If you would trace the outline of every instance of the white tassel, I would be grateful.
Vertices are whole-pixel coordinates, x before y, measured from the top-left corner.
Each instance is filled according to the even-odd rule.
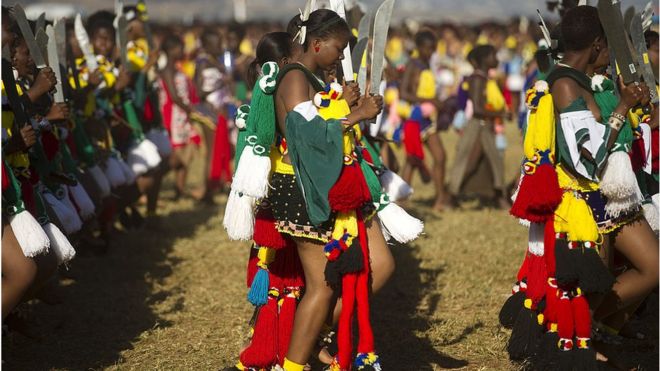
[[[101,169],[96,165],[95,165],[87,169],[98,186],[101,193],[102,198],[108,197],[111,193],[111,187],[110,183],[105,175]]]
[[[653,203],[651,202],[643,204],[643,209],[645,218],[652,229],[656,234],[660,231],[660,222],[659,211]]]
[[[51,223],[47,223],[43,228],[47,235],[50,241],[50,245],[54,252],[58,260],[58,265],[65,264],[72,260],[77,253],[65,235],[61,232],[59,228]]]
[[[609,199],[605,206],[605,210],[612,218],[617,218],[623,213],[636,210],[640,205],[640,199],[635,195],[622,199]]]
[[[655,205],[656,209],[660,210],[660,193],[657,193],[653,195],[652,194],[651,199],[652,203]]]
[[[384,190],[390,198],[390,201],[394,201],[405,200],[413,193],[413,189],[397,174],[388,169],[378,178]]]
[[[252,197],[245,195],[241,196],[238,192],[231,190],[227,203],[223,220],[223,225],[231,240],[241,240],[248,241],[252,239],[254,231],[254,205],[255,201]]]
[[[82,221],[78,215],[74,207],[66,196],[61,201],[50,192],[43,192],[42,194],[44,199],[50,206],[56,214],[58,219],[62,224],[66,234],[72,234],[78,232],[82,227]]]
[[[639,197],[640,203],[643,199],[637,183],[628,154],[621,151],[617,151],[610,154],[604,169],[602,178],[600,184],[600,188],[602,192],[608,199],[621,200],[629,198],[632,196]]]
[[[67,187],[72,200],[73,200],[78,208],[79,214],[83,220],[87,220],[93,216],[95,211],[95,207],[93,202],[84,188],[79,182],[74,186],[69,186]]]
[[[525,219],[519,218],[518,220],[519,224],[523,226],[523,227],[530,228],[531,224],[531,222],[530,221]]]
[[[124,184],[128,185],[133,184],[136,180],[136,176],[135,174],[128,165],[122,158],[117,158],[117,161],[121,169],[125,179],[126,179],[126,183]]]
[[[123,172],[119,164],[117,159],[111,156],[106,159],[105,165],[105,170],[104,172],[111,185],[112,189],[126,184],[126,180]]]
[[[143,175],[150,170],[156,167],[160,164],[161,160],[157,147],[150,140],[146,139],[134,145],[129,149],[127,161],[136,176],[140,176]]]
[[[528,239],[528,251],[532,254],[538,256],[544,256],[544,224],[538,223],[531,223],[530,225]]]
[[[172,152],[172,148],[169,137],[166,130],[155,128],[146,133],[145,137],[155,144],[161,156],[169,156]]]
[[[25,256],[30,258],[38,255],[47,252],[50,246],[50,242],[48,237],[38,222],[29,212],[25,210],[9,217],[10,225],[19,244]]]
[[[388,233],[397,241],[401,243],[407,243],[414,240],[423,232],[424,226],[422,221],[408,214],[403,208],[392,202],[391,202],[384,208],[378,212],[378,216]]]
[[[252,197],[256,199],[261,199],[267,196],[269,186],[268,181],[271,168],[271,161],[269,156],[261,156],[254,153],[252,146],[246,146],[243,150],[232,183],[232,189],[238,192]]]
[[[378,221],[380,222],[381,231],[386,242],[389,242],[392,238],[391,234],[388,231],[385,227],[382,221]]]

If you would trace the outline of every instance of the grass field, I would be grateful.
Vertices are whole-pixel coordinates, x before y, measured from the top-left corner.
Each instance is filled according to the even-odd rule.
[[[164,202],[160,211],[163,217],[162,230],[133,232],[118,235],[105,256],[81,256],[76,259],[58,287],[65,303],[55,306],[33,303],[22,308],[42,338],[34,340],[15,334],[3,337],[3,367],[8,370],[91,369],[152,370],[217,370],[235,363],[239,349],[245,340],[252,309],[247,300],[244,273],[249,244],[229,241],[221,226],[222,213],[226,196],[217,196],[218,206],[200,206],[189,200]],[[505,348],[509,332],[498,325],[497,314],[501,304],[506,298],[526,244],[526,230],[504,211],[478,208],[475,202],[464,203],[461,209],[440,214],[431,213],[432,188],[415,181],[415,194],[407,206],[410,212],[426,221],[425,236],[407,246],[393,245],[392,250],[397,262],[397,270],[389,283],[373,300],[373,319],[378,348],[385,370],[432,370],[448,368],[471,370],[516,370],[516,365],[509,363]],[[642,325],[652,339],[651,349],[641,349],[633,342],[627,354],[630,362],[646,364],[646,369],[658,369],[657,296],[654,314]],[[508,129],[509,145],[506,158],[508,181],[514,178],[520,151],[517,131],[511,125]],[[451,165],[456,134],[442,133]],[[163,194],[166,199],[173,194],[169,186]],[[199,183],[194,176],[190,183]]]

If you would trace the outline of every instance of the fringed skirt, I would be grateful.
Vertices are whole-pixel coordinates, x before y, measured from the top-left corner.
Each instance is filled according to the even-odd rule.
[[[599,191],[593,191],[589,192],[582,192],[580,193],[591,209],[599,231],[602,234],[610,233],[631,222],[643,216],[641,206],[640,206],[633,210],[621,213],[617,218],[612,216],[606,211],[605,206],[607,202],[607,198]]]
[[[332,231],[334,224],[334,216],[330,216],[329,220],[318,226],[313,225],[308,215],[303,195],[296,181],[295,175],[278,173],[276,172],[271,177],[270,182],[271,188],[268,196],[260,205],[260,207],[270,207],[273,215],[277,223],[277,228],[280,233],[284,233],[294,237],[299,237],[311,239],[326,243],[332,239]]]

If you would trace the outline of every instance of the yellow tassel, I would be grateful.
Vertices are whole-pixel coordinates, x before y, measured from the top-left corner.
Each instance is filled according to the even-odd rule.
[[[336,217],[332,235],[332,239],[340,240],[346,232],[352,236],[345,242],[349,246],[351,245],[353,237],[356,237],[358,234],[358,230],[357,217],[355,211],[348,212],[339,212]]]
[[[532,159],[536,152],[535,144],[536,128],[537,114],[537,110],[534,110],[529,113],[528,121],[523,144],[524,148],[524,154],[527,159]]]
[[[597,226],[590,208],[583,199],[575,197],[572,192],[565,192],[569,195],[570,203],[568,210],[568,238],[572,241],[597,241],[599,238],[599,234]]]
[[[501,111],[505,109],[506,103],[505,99],[496,81],[489,79],[486,86],[486,101],[493,111],[496,112]]]
[[[435,78],[431,70],[427,69],[421,72],[419,78],[419,82],[416,94],[418,98],[425,99],[434,99],[436,96],[436,89]]]
[[[257,266],[263,269],[267,269],[267,266],[274,261],[276,250],[272,248],[264,247],[260,247],[258,251],[258,255],[257,256],[259,260],[257,264]]]
[[[554,228],[556,233],[564,233],[568,232],[568,217],[570,205],[570,197],[572,197],[571,192],[564,192],[562,198],[561,202],[555,211],[554,224]]]
[[[551,94],[545,94],[540,100],[536,112],[535,132],[533,145],[537,150],[542,151],[550,149],[552,157],[554,158],[555,140],[555,127],[554,106]]]
[[[282,366],[285,371],[303,371],[305,366],[306,365],[299,364],[292,361],[285,357],[284,361],[283,366]]]

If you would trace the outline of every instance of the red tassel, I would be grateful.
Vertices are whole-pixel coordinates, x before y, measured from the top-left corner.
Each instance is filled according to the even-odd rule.
[[[285,296],[282,302],[278,319],[278,362],[281,366],[288,351],[292,332],[297,302],[296,292],[291,292]]]
[[[372,163],[373,165],[373,159],[369,151],[365,148],[362,151],[362,155],[363,159],[369,163]]]
[[[255,243],[259,246],[272,248],[276,249],[280,249],[286,246],[286,240],[276,228],[276,222],[269,209],[261,209],[257,214],[255,219],[254,234],[253,238]]]
[[[554,228],[554,221],[552,217],[545,223],[544,236],[544,255],[547,272],[547,277],[554,277],[556,272],[555,249],[556,236]]]
[[[528,255],[531,255],[527,252],[526,252],[522,263],[519,269],[517,276],[517,282],[520,282],[527,278],[529,262]]]
[[[547,271],[545,265],[545,260],[543,256],[537,256],[528,252],[529,267],[528,269],[526,297],[533,300],[534,306],[539,303],[545,294],[547,283]]]
[[[644,141],[642,137],[640,137],[633,140],[632,145],[632,149],[630,153],[632,167],[634,172],[637,172],[643,168],[647,160],[646,158]]]
[[[278,304],[278,297],[269,296],[267,304],[261,307],[258,314],[254,328],[254,333],[250,344],[240,355],[240,360],[243,365],[247,367],[268,368],[277,362],[278,351],[277,346]]]
[[[562,197],[562,191],[559,185],[556,171],[552,165],[548,164],[537,165],[534,174],[524,174],[516,199],[510,210],[510,212],[513,216],[537,223],[543,223],[553,216],[555,210],[561,201]]]
[[[425,156],[421,139],[421,134],[420,123],[416,121],[412,120],[407,120],[404,124],[403,128],[404,134],[403,140],[407,156],[410,156],[418,159],[423,160]]]
[[[574,320],[575,336],[582,338],[591,338],[591,318],[589,309],[589,305],[584,296],[580,294],[571,299],[572,308],[574,316]]]
[[[298,254],[296,246],[294,242],[288,242],[287,246],[277,251],[275,260],[270,264],[269,271],[271,272],[271,276],[276,276],[280,283],[282,289],[290,287],[304,287],[304,273]],[[272,281],[270,286],[273,286]]]
[[[45,130],[41,132],[41,142],[45,153],[48,160],[51,161],[53,160],[59,151],[59,142],[56,136],[50,131]]]
[[[208,181],[212,184],[218,184],[222,181],[229,183],[231,183],[232,178],[231,163],[231,148],[227,126],[227,119],[222,115],[218,115],[216,128],[210,164],[209,178]]]
[[[258,261],[259,261],[258,256],[258,249],[251,247],[250,250],[249,257],[247,265],[247,278],[246,282],[248,288],[251,287],[254,277],[259,269],[257,265]]]
[[[544,317],[547,323],[552,323],[556,324],[558,315],[558,289],[556,285],[556,280],[553,278],[549,278],[546,284],[545,305],[544,313]]]
[[[11,171],[12,170],[8,170],[6,165],[3,160],[2,166],[1,173],[2,171],[1,177],[2,175],[2,190],[3,192],[9,187],[10,183],[9,176],[7,175],[7,171]]]
[[[352,324],[356,293],[357,273],[347,273],[342,278],[342,308],[339,320],[337,334],[338,350],[337,359],[342,370],[349,370],[351,365],[352,341]]]
[[[558,301],[557,312],[557,316],[558,334],[560,338],[567,339],[572,339],[574,334],[574,325],[573,312],[570,299],[566,291],[560,290],[560,296]]]
[[[369,292],[370,288],[369,281],[370,272],[369,259],[368,238],[366,229],[363,218],[359,214],[358,221],[358,235],[363,254],[364,268],[358,275],[356,295],[357,303],[357,317],[359,333],[359,340],[357,350],[358,353],[369,353],[375,351],[373,331],[371,324],[370,317]]]
[[[371,196],[362,171],[355,160],[349,165],[344,165],[339,178],[330,190],[328,194],[328,198],[332,211],[346,212],[360,208],[363,204],[371,201]]]

